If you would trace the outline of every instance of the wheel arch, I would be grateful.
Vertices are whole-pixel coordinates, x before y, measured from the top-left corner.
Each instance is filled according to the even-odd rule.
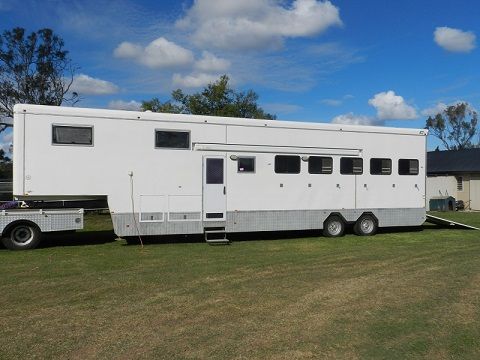
[[[367,215],[371,216],[374,220],[378,228],[379,226],[379,221],[377,217],[374,213],[370,211],[365,211],[367,212],[363,212],[355,221],[356,222],[361,218],[366,215]]]
[[[336,216],[340,218],[345,225],[347,225],[349,223],[345,218],[340,212],[332,212],[324,219],[323,223],[323,227],[324,226],[327,220],[333,216]]]

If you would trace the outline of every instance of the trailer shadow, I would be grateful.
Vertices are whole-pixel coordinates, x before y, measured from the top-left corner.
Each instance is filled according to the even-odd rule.
[[[118,238],[111,229],[102,231],[88,231],[74,232],[76,231],[57,233],[45,234],[39,248],[47,248],[61,246],[74,246],[97,245],[115,242]],[[261,232],[235,233],[229,233],[227,236],[230,241],[235,242],[241,242],[261,240],[280,240],[313,237],[323,237],[321,230],[310,230],[306,231],[283,231]],[[143,236],[142,240],[145,245],[185,243],[204,243],[206,238],[201,234],[193,235],[175,235],[153,236]],[[378,230],[378,234],[403,233],[415,233],[423,231],[424,229],[433,230],[451,229],[452,226],[443,225],[425,224],[426,225],[415,227],[398,227],[382,228]],[[132,238],[130,244],[125,241],[121,241],[121,246],[133,246],[141,244],[139,238]],[[351,235],[354,233],[350,225],[346,231],[346,235]],[[0,249],[5,249],[0,241]]]
[[[58,233],[44,234],[44,235],[40,244],[39,248],[47,248],[61,246],[74,246],[97,245],[109,243],[116,241],[117,237],[112,230],[106,230],[104,231],[88,231],[74,232],[76,231]]]

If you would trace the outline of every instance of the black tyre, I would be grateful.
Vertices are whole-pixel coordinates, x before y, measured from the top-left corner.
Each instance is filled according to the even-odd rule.
[[[18,223],[9,229],[8,234],[2,238],[2,242],[5,247],[11,250],[24,250],[33,249],[37,247],[41,240],[41,233],[38,227],[32,224],[24,223]]]
[[[378,227],[376,219],[371,215],[367,214],[365,214],[360,217],[357,221],[354,226],[354,231],[356,235],[363,236],[370,236],[374,235],[377,231]]]
[[[327,237],[340,237],[344,235],[345,228],[345,224],[342,218],[336,215],[333,215],[328,218],[324,223],[323,230],[323,235]]]

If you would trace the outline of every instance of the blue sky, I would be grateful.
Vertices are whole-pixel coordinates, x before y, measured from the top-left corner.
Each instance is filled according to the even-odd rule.
[[[172,89],[179,88],[191,93],[226,72],[237,89],[253,89],[259,94],[261,107],[285,120],[351,123],[423,128],[428,115],[458,101],[467,101],[476,109],[480,100],[478,64],[480,60],[476,37],[480,32],[478,21],[473,14],[480,14],[480,2],[463,0],[413,1],[348,0],[328,1],[303,0],[287,1],[264,0],[130,1],[126,0],[42,1],[24,0],[21,12],[17,1],[0,0],[0,31],[19,26],[31,31],[48,26],[62,37],[73,61],[79,68],[74,86],[83,98],[77,106],[90,107],[136,109],[141,101],[155,96],[167,101]],[[432,138],[428,146],[433,149],[438,143]],[[10,136],[7,132],[3,141],[8,144]]]

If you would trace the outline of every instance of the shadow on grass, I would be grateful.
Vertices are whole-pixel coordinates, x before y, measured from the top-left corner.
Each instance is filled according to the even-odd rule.
[[[314,237],[323,237],[322,230],[305,230],[301,231],[275,231],[257,232],[235,233],[228,233],[227,237],[230,241],[237,242],[263,240],[277,240],[296,239]],[[160,244],[187,243],[200,243],[205,242],[204,234],[197,235],[175,235],[153,236],[142,236],[143,245]],[[405,227],[387,228],[379,229],[378,234],[398,233],[414,233],[424,231],[422,226],[417,227]],[[125,246],[132,245],[139,245],[140,243],[138,237],[133,237],[129,239],[129,243],[124,243]],[[354,234],[353,233],[352,225],[346,228],[346,235]]]
[[[41,242],[39,247],[44,248],[60,246],[73,246],[96,245],[109,243],[114,242],[117,238],[113,231],[109,230],[104,231],[90,231],[74,232],[76,231],[45,234],[44,234]]]
[[[45,234],[39,247],[46,248],[60,246],[74,246],[97,245],[111,243],[119,239],[112,230],[107,230],[103,231],[94,231],[68,232]],[[261,240],[279,240],[314,237],[323,237],[321,230],[309,230],[307,231],[273,231],[263,232],[231,233],[227,234],[227,238],[232,241],[237,242]],[[142,236],[142,240],[145,245],[185,243],[202,243],[206,241],[202,233],[193,235],[175,235],[153,236]],[[451,226],[444,226],[440,225],[426,224],[426,225],[415,227],[392,227],[379,229],[378,234],[401,233],[414,233],[423,231],[424,229],[437,230],[452,228]],[[139,245],[140,243],[138,237],[131,237],[128,244],[126,241],[122,242],[122,246]],[[346,235],[353,234],[352,226],[348,226],[346,230]],[[1,243],[0,244],[0,249],[5,249]]]

